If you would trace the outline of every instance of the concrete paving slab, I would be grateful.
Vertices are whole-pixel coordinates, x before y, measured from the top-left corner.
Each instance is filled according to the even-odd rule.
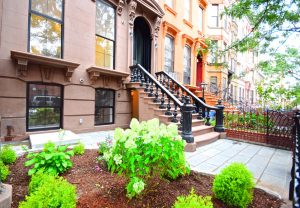
[[[246,164],[251,158],[252,157],[248,157],[244,155],[236,155],[234,156],[230,159],[229,159],[228,163],[231,163],[236,162]]]
[[[193,170],[195,170],[199,172],[201,172],[213,174],[213,171],[217,169],[218,167],[214,165],[206,163],[203,163],[199,165],[194,168]]]
[[[230,157],[226,157],[222,155],[217,155],[213,157],[212,157],[206,161],[206,163],[211,164],[216,166],[220,166],[230,159]]]

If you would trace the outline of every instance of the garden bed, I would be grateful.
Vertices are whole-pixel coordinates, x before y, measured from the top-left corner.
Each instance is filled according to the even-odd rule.
[[[150,186],[148,186],[143,195],[137,198],[130,200],[126,197],[126,192],[125,188],[126,180],[118,176],[107,171],[103,165],[99,165],[96,160],[98,154],[96,150],[87,150],[83,156],[76,156],[72,159],[74,164],[73,168],[62,175],[71,183],[76,185],[78,198],[77,203],[77,207],[82,208],[105,207],[117,208],[152,207],[172,207],[178,195],[187,195],[193,186],[196,193],[200,195],[212,195],[212,185],[214,176],[206,175],[192,171],[190,175],[183,177],[171,182],[159,180],[159,179],[152,181]],[[18,158],[15,164],[10,167],[11,173],[6,182],[13,185],[13,201],[12,208],[17,208],[20,201],[24,200],[25,196],[28,192],[28,185],[30,177],[27,174],[29,168],[24,167],[23,163],[27,160],[23,156]],[[259,189],[254,189],[254,199],[252,203],[249,207],[254,208],[279,208],[283,204],[281,200]],[[214,207],[219,208],[224,208],[228,207],[218,200],[213,198]]]

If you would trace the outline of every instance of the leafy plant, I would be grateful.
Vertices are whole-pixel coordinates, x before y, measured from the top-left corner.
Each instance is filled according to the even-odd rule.
[[[10,173],[8,166],[5,165],[1,159],[0,161],[0,181],[5,181],[7,177]]]
[[[5,164],[11,164],[15,162],[17,158],[17,154],[16,153],[13,149],[12,146],[8,145],[4,145],[6,146],[3,146],[0,152],[0,158],[3,162]]]
[[[99,148],[98,153],[101,155],[103,155],[105,151],[106,153],[111,147],[112,149],[113,142],[113,138],[111,136],[107,136],[109,137],[106,137],[105,141],[104,141],[99,144]]]
[[[76,207],[76,187],[68,182],[63,178],[49,175],[41,174],[40,173],[33,175],[29,186],[29,191],[30,195],[26,196],[26,200],[20,203],[19,208],[31,208],[35,207],[44,208],[61,208],[65,207],[70,208]]]
[[[213,192],[217,198],[221,200],[225,203],[231,206],[241,207],[242,208],[246,208],[249,203],[251,203],[253,196],[253,189],[254,187],[253,176],[252,174],[243,163],[233,163],[222,170],[220,174],[216,175],[215,179],[213,183]]]
[[[78,145],[74,146],[73,150],[75,155],[83,155],[85,151],[85,147],[83,143],[79,143]]]
[[[184,148],[185,144],[181,137],[178,134],[177,125],[173,124],[167,126],[163,124],[159,125],[159,120],[155,119],[145,122],[140,123],[135,119],[133,119],[130,124],[130,129],[125,130],[118,128],[115,130],[114,135],[115,142],[112,148],[104,152],[103,157],[107,162],[109,171],[125,175],[129,181],[126,188],[127,190],[127,196],[130,198],[142,193],[146,185],[147,181],[154,177],[159,177],[164,178],[175,179],[180,176],[188,174],[190,170],[186,162],[184,154]]]
[[[211,201],[211,197],[209,196],[204,197],[196,195],[194,190],[193,187],[188,196],[181,196],[177,197],[177,199],[174,205],[173,204],[173,208],[197,208],[195,207],[202,208],[213,208],[213,204]]]
[[[55,143],[49,142],[48,143],[44,145],[44,149],[42,152],[38,153],[30,153],[26,156],[29,160],[25,162],[25,166],[30,166],[34,165],[33,168],[28,171],[28,174],[31,175],[39,171],[40,171],[53,175],[57,175],[64,172],[70,168],[72,167],[71,157],[75,153],[71,150],[67,151],[68,145],[66,145],[55,147]]]

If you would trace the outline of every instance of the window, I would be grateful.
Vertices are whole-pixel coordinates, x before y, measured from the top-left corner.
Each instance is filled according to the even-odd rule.
[[[218,61],[218,40],[211,40],[211,47],[210,62],[213,63],[217,63]]]
[[[106,3],[101,0],[97,0],[96,3],[96,44],[95,55],[96,59],[95,61],[97,66],[112,69],[114,68],[114,61],[115,39],[115,9],[110,5]]]
[[[191,48],[187,45],[185,45],[184,50],[184,81],[183,79],[184,84],[190,84],[190,80],[191,66]]]
[[[200,6],[199,8],[198,15],[198,29],[199,31],[203,31],[203,10]]]
[[[223,77],[222,80],[222,92],[223,100],[225,98],[227,90],[227,82],[226,78]]]
[[[224,17],[224,29],[227,30],[228,28],[228,19],[226,14]]]
[[[217,4],[212,4],[211,11],[211,27],[219,27],[219,5]]]
[[[105,89],[96,89],[95,104],[95,125],[112,124],[114,123],[114,119],[115,93],[113,90]]]
[[[174,2],[173,1],[175,0],[166,0],[166,2],[165,2],[170,8],[174,8]]]
[[[254,102],[254,91],[252,89],[250,92],[250,101],[252,105]]]
[[[61,128],[62,107],[62,103],[63,99],[62,96],[62,86],[58,85],[51,84],[47,84],[29,83],[27,86],[27,112],[26,125],[28,131],[40,130],[49,129],[56,129]]]
[[[215,76],[211,76],[210,79],[210,92],[215,93],[218,91],[217,77]]]
[[[165,63],[164,70],[167,72],[173,72],[174,70],[174,38],[168,35],[165,38]]]
[[[236,73],[236,60],[233,59],[235,58],[231,58],[231,71],[234,73]]]
[[[30,0],[30,4],[29,21],[30,25],[29,28],[28,47],[28,51],[33,54],[42,55],[58,58],[63,58],[62,44],[63,18],[63,0]]]
[[[187,19],[185,20],[191,21],[191,15],[190,12],[191,14],[190,10],[191,4],[191,0],[184,0],[184,19]]]

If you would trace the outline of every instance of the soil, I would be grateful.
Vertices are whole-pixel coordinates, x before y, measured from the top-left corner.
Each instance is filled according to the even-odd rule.
[[[156,207],[172,207],[178,195],[187,195],[193,186],[196,193],[203,196],[212,195],[212,185],[214,177],[210,175],[203,174],[191,171],[189,176],[182,177],[174,181],[170,181],[155,179],[148,185],[143,195],[137,198],[130,200],[126,197],[126,191],[125,189],[126,179],[108,172],[104,164],[99,164],[96,159],[98,155],[96,150],[87,150],[83,156],[76,156],[72,159],[74,166],[62,176],[77,187],[77,208],[95,208],[100,207],[115,208]],[[24,200],[26,194],[28,194],[28,185],[30,178],[27,174],[28,169],[23,165],[27,158],[23,156],[18,158],[15,164],[10,167],[11,173],[6,182],[13,185],[13,199],[12,208],[17,208],[20,201]],[[278,198],[259,189],[255,189],[253,202],[248,208],[279,208],[283,202]],[[229,208],[218,199],[213,198],[214,207],[219,208]]]

